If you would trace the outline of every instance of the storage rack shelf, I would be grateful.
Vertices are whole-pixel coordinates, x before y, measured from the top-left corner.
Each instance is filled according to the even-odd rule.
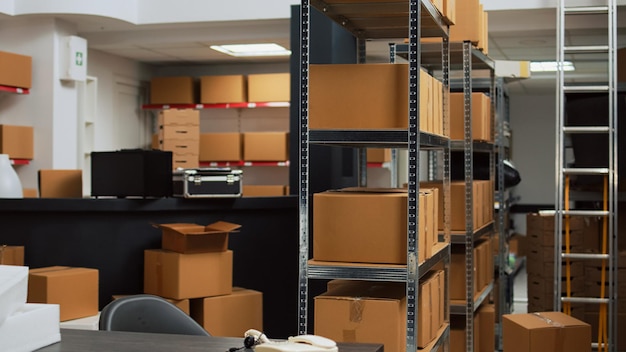
[[[476,311],[493,290],[494,286],[494,282],[492,282],[481,290],[479,294],[476,295],[473,301],[473,308],[472,312],[476,312]],[[467,306],[465,300],[451,300],[450,313],[454,315],[467,315]]]
[[[417,198],[419,183],[419,149],[449,149],[449,142],[447,138],[419,132],[419,101],[418,96],[420,61],[420,37],[435,37],[444,38],[444,45],[439,45],[439,57],[444,73],[444,87],[448,87],[447,80],[447,46],[448,26],[430,0],[415,0],[395,2],[383,1],[374,1],[351,3],[339,0],[302,0],[301,5],[301,19],[300,96],[300,155],[299,176],[300,226],[299,333],[307,333],[308,298],[308,280],[316,278],[341,278],[404,282],[406,286],[407,309],[406,314],[406,351],[417,351],[417,301],[419,279],[427,269],[443,262],[446,272],[449,265],[450,245],[446,244],[429,259],[419,266],[417,262]],[[309,168],[309,148],[312,144],[355,148],[380,147],[408,149],[408,198],[407,265],[393,266],[361,265],[317,263],[309,260],[309,186],[308,182]],[[396,41],[409,37],[409,94],[408,129],[386,130],[308,130],[309,103],[308,99],[309,71],[309,27],[311,6],[315,8],[350,32],[360,42],[359,49],[364,48],[364,39],[388,39]],[[442,334],[435,340],[434,345],[449,345],[449,324],[441,328]],[[447,321],[448,306],[445,311]]]
[[[196,109],[200,110],[205,109],[242,109],[265,108],[285,108],[290,106],[290,102],[260,102],[254,103],[243,102],[239,103],[230,103],[208,104],[146,104],[142,105],[142,109],[147,110],[179,109]]]
[[[31,91],[27,88],[21,88],[9,86],[0,85],[0,92],[5,92],[15,94],[29,94],[30,92]]]
[[[484,236],[493,233],[494,229],[494,222],[491,222],[475,230],[471,235],[474,242],[475,242]],[[465,232],[452,231],[451,234],[451,242],[454,244],[465,244],[467,235]]]

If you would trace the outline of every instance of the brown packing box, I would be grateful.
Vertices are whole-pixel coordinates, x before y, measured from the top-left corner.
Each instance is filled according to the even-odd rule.
[[[162,298],[173,304],[187,314],[190,315],[190,300],[188,299],[176,300],[163,297]],[[124,297],[128,296],[126,295],[113,295],[112,297],[114,300]]]
[[[191,316],[213,336],[238,337],[242,337],[248,329],[255,329],[259,331],[263,331],[263,296],[261,292],[249,289],[234,287],[231,294],[204,298],[200,298],[191,300]]]
[[[164,139],[166,140],[160,141],[160,145],[158,149],[166,151],[170,151],[174,154],[183,155],[199,155],[200,149],[200,141],[191,139]]]
[[[408,94],[408,64],[340,64],[338,65],[310,65],[309,104],[309,128],[314,129],[366,129],[407,128]],[[424,80],[420,80],[423,89]]]
[[[465,326],[464,322],[462,326],[452,325],[450,331],[450,352],[466,352],[466,333]],[[481,342],[480,344],[481,337],[479,331],[481,324],[480,319],[480,315],[475,314],[473,318],[473,351],[483,351],[479,349]]]
[[[472,101],[471,119],[472,125],[472,140],[480,140],[489,141],[491,138],[490,132],[491,120],[491,106],[490,99],[483,93],[472,93],[471,97]],[[464,93],[450,93],[450,138],[454,140],[464,140]]]
[[[529,213],[526,218],[527,238],[531,247],[542,246],[554,247],[554,235],[555,221],[554,216],[542,216],[536,213]],[[579,217],[570,217],[570,241],[571,245],[581,245],[584,243],[585,231],[593,231],[598,223],[594,219]]]
[[[450,183],[450,215],[451,219],[450,224],[452,231],[465,231],[465,181],[454,181]],[[481,223],[482,215],[482,193],[478,192],[478,185],[475,181],[472,185],[473,191],[474,210],[472,214],[474,229],[478,229],[485,224]],[[420,187],[431,188],[437,188],[439,196],[438,205],[438,229],[443,232],[443,206],[444,200],[443,183],[439,181],[420,182]]]
[[[236,131],[232,133],[204,133],[200,134],[200,142],[199,161],[238,161],[242,160],[242,135]]]
[[[442,82],[434,78],[432,79],[433,85],[432,89],[434,101],[433,106],[433,124],[432,133],[439,135],[444,135],[443,130],[443,86]]]
[[[527,273],[529,278],[536,278],[534,277],[543,278],[549,280],[553,280],[554,276],[554,261],[544,261],[528,256],[527,258],[526,265]],[[584,274],[584,264],[579,261],[572,261],[570,264],[570,272],[573,277],[582,277]],[[562,263],[562,276],[566,275],[566,265],[564,260]]]
[[[35,303],[56,304],[60,304],[60,321],[64,321],[97,315],[99,308],[99,273],[97,269],[61,266],[53,266],[44,268],[32,269],[29,272],[28,285],[28,303]]]
[[[23,191],[23,197],[26,198],[37,198],[39,197],[37,189],[28,188],[24,188]]]
[[[453,252],[451,256],[450,267],[449,274],[450,272],[450,287],[449,291],[451,300],[466,300],[466,273],[465,252],[461,252],[457,253]],[[476,266],[476,261],[474,261],[473,275],[474,289],[474,293],[478,292],[477,282],[478,274]],[[475,246],[473,253],[474,258],[478,258],[478,252]]]
[[[252,74],[248,75],[248,102],[286,102],[290,101],[290,73],[273,73],[271,74]]]
[[[423,262],[427,259],[426,252],[427,245],[426,242],[428,237],[427,236],[426,226],[427,222],[426,218],[428,213],[425,211],[427,201],[426,198],[426,194],[419,192],[418,202],[419,209],[418,218],[418,264]]]
[[[178,77],[156,77],[151,79],[150,96],[151,104],[195,104],[194,80],[193,77],[180,76]]]
[[[455,24],[456,20],[456,2],[459,1],[463,1],[461,0],[443,0],[443,14],[444,18],[448,24],[453,25]]]
[[[478,351],[496,351],[495,342],[495,331],[496,317],[495,306],[492,304],[483,303],[477,311],[477,315],[479,315],[479,325],[478,327],[480,336],[479,341],[479,347]]]
[[[8,52],[0,51],[0,85],[22,88],[31,88],[32,80],[32,57]]]
[[[456,15],[454,25],[450,26],[449,37],[450,42],[459,42],[468,40],[479,45],[477,47],[482,47],[480,42],[482,38],[482,33],[484,29],[482,26],[480,4],[479,0],[455,0],[455,9]]]
[[[233,252],[229,250],[220,252],[216,252],[185,254],[159,249],[144,250],[144,292],[174,299],[198,298],[230,294],[232,290],[232,278]]]
[[[419,99],[420,103],[419,106],[420,130],[424,132],[431,132],[432,124],[433,97],[432,86],[432,78],[425,69],[421,68],[420,71],[420,94]]]
[[[83,194],[82,175],[82,170],[38,170],[38,185],[40,198],[82,198]]]
[[[602,278],[602,266],[584,266],[584,273],[585,281],[590,282],[600,282]],[[617,280],[618,284],[626,282],[626,269],[622,268],[618,268],[617,273]],[[605,268],[605,280],[607,280],[609,274],[609,269],[608,264]]]
[[[533,297],[550,296],[554,294],[554,280],[550,280],[541,278],[535,278],[529,278],[528,281],[527,291],[528,295]],[[585,290],[585,282],[583,277],[573,277],[570,281],[570,289],[573,294],[578,294],[579,296],[583,294]],[[567,283],[565,278],[561,278],[561,292],[566,293],[567,289]]]
[[[542,263],[550,262],[554,262],[554,257],[555,255],[553,247],[531,247],[527,253],[527,258],[529,261],[544,262]],[[575,247],[570,247],[570,252],[574,253],[579,252],[583,249],[579,246]],[[566,251],[565,246],[561,247],[564,254]]]
[[[172,169],[174,170],[179,168],[188,169],[198,168],[200,164],[199,161],[199,154],[172,154]]]
[[[285,195],[285,186],[281,185],[245,185],[245,183],[242,187],[243,195],[245,197],[254,197],[277,196],[281,196]]]
[[[289,132],[247,132],[243,134],[243,156],[245,161],[285,161],[289,159]]]
[[[390,162],[392,157],[391,154],[391,149],[383,148],[368,148],[367,151],[367,162],[370,163],[381,163]]]
[[[241,75],[217,75],[215,76],[204,76],[200,77],[200,103],[205,104],[230,103],[242,103],[247,101],[247,89],[245,76]]]
[[[12,246],[0,245],[0,265],[11,265],[24,266],[24,246]]]
[[[8,154],[10,159],[26,159],[31,160],[34,156],[34,127],[28,126],[0,125],[0,154]]]
[[[194,224],[184,223],[162,224],[158,226],[162,229],[162,249],[170,250],[175,252],[184,253],[222,252],[227,250],[228,246],[228,238],[229,234],[239,229],[241,225],[231,223],[222,221],[219,221],[205,226]]]
[[[165,125],[159,127],[159,139],[160,143],[166,140],[174,139],[175,140],[199,140],[200,134],[200,129],[199,125]]]
[[[439,298],[439,272],[429,272],[423,277],[418,290],[418,339],[417,344],[419,348],[423,348],[435,338],[442,323],[439,319],[440,317],[438,309],[440,305]]]
[[[167,109],[159,111],[158,122],[158,126],[166,126],[189,125],[196,126],[200,125],[200,112],[195,109]]]
[[[560,312],[538,312],[540,313],[518,314],[511,314],[503,315],[503,350],[509,352],[529,352],[540,351],[563,352],[586,352],[590,351],[591,341],[591,332],[590,325]]]

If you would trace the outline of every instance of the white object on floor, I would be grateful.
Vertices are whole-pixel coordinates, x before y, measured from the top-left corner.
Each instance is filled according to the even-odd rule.
[[[21,308],[9,317],[0,328],[0,351],[7,352],[30,352],[57,342],[61,340],[59,319],[60,317],[59,305],[53,304],[24,304]]]
[[[93,316],[82,318],[66,321],[60,323],[60,327],[64,329],[90,330],[99,330],[99,326],[100,312],[98,314]]]
[[[22,305],[26,303],[27,296],[28,272],[28,267],[22,266],[4,265],[0,265],[0,326],[2,326],[3,322],[14,312],[18,310]]]

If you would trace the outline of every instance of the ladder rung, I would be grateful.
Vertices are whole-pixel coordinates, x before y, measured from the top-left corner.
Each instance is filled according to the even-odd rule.
[[[611,129],[607,126],[571,126],[567,127],[563,127],[563,132],[572,134],[579,133],[608,133]]]
[[[601,304],[605,303],[608,304],[610,299],[606,298],[584,297],[561,297],[561,301],[563,302],[580,303],[590,303]]]
[[[596,46],[580,46],[564,47],[563,49],[565,53],[606,53],[610,50],[608,45],[598,45]]]
[[[564,12],[567,14],[597,14],[608,13],[609,9],[609,6],[582,6],[580,7],[572,7],[564,8]]]
[[[609,215],[609,211],[596,210],[563,210],[562,213],[563,215],[578,216],[607,216]]]
[[[561,256],[564,259],[575,259],[588,260],[603,259],[607,260],[610,258],[608,254],[604,254],[584,253],[562,253]]]
[[[571,92],[605,92],[609,91],[609,86],[607,85],[591,85],[587,86],[579,85],[581,86],[575,85],[577,86],[565,86],[563,87],[564,91]]]
[[[610,345],[607,343],[603,343],[601,344],[597,342],[592,342],[591,346],[592,346],[593,349],[597,349],[602,346],[603,348],[605,345],[608,346]]]
[[[575,175],[606,175],[610,172],[608,168],[564,168],[563,171],[564,174]]]

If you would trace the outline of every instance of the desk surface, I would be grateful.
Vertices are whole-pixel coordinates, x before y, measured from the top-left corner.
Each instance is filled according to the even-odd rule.
[[[209,337],[177,335],[120,332],[61,329],[62,341],[43,348],[37,352],[108,352],[112,351],[127,352],[170,352],[174,351],[189,352],[201,351],[206,352],[224,352],[233,347],[242,347],[244,338]],[[338,343],[340,352],[383,352],[383,345],[367,344],[352,344]],[[254,351],[246,349],[245,351]]]

